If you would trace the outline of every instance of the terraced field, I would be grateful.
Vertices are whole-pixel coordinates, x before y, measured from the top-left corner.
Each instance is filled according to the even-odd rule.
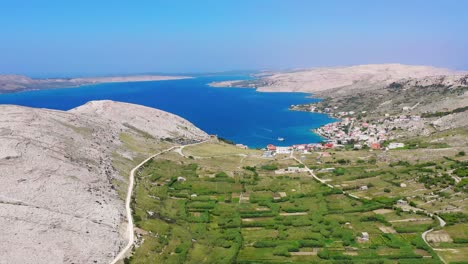
[[[281,175],[275,174],[274,170],[294,166],[302,166],[288,156],[271,159],[263,159],[259,151],[239,149],[233,146],[219,143],[206,143],[176,152],[167,153],[151,161],[139,172],[133,205],[138,241],[133,258],[126,260],[131,263],[306,263],[322,261],[326,263],[349,261],[357,263],[440,263],[438,256],[421,238],[421,233],[439,224],[425,215],[392,209],[397,198],[378,196],[368,199],[355,199],[343,194],[340,189],[333,189],[316,181],[307,173]]]

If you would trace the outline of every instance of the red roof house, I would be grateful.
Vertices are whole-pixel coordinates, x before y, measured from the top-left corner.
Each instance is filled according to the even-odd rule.
[[[378,143],[372,143],[370,147],[373,149],[380,149],[381,147],[382,146]]]
[[[273,144],[268,144],[267,147],[268,150],[271,151],[276,151],[276,146],[272,145]]]
[[[333,143],[327,143],[323,146],[326,148],[333,148],[334,144],[333,146]]]

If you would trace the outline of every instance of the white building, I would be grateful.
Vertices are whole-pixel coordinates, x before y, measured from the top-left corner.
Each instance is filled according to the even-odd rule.
[[[276,147],[276,153],[279,154],[289,154],[291,153],[291,149],[288,147]]]
[[[287,174],[296,173],[307,172],[307,170],[306,168],[294,167],[289,167],[286,169],[280,169],[275,171],[275,174]]]
[[[357,150],[358,150],[362,149],[362,145],[358,144],[354,144],[353,148]]]
[[[397,203],[399,205],[408,205],[408,202],[404,200],[398,200]]]
[[[366,232],[362,232],[361,239],[364,241],[368,241],[369,239],[369,234]]]
[[[388,149],[394,149],[401,148],[405,147],[405,144],[403,143],[392,143],[394,142],[390,143],[388,146]]]

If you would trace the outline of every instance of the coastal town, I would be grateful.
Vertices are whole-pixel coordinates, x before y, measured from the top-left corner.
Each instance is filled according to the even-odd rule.
[[[379,118],[365,118],[366,110],[359,113],[351,111],[336,111],[336,108],[327,108],[320,110],[314,106],[305,109],[294,105],[290,109],[295,110],[322,113],[326,113],[332,117],[339,119],[339,121],[327,124],[312,131],[324,138],[321,143],[297,144],[289,146],[277,146],[274,144],[267,145],[263,157],[272,157],[277,154],[289,154],[293,151],[297,151],[304,154],[314,151],[318,151],[326,149],[334,149],[359,150],[363,149],[378,150],[388,150],[405,148],[405,144],[397,140],[401,137],[400,131],[410,129],[417,127],[421,124],[421,116],[417,115],[401,115],[395,116],[387,114]],[[238,147],[245,147],[247,146],[239,144]]]

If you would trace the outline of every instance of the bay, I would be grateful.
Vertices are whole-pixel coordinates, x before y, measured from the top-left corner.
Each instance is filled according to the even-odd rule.
[[[245,76],[231,76],[202,76],[190,79],[163,81],[143,82],[111,83],[85,86],[74,88],[65,88],[29,91],[0,95],[0,104],[13,104],[32,107],[65,110],[71,109],[92,100],[111,100],[138,104],[163,110],[176,114],[187,119],[206,132],[227,139],[253,147],[263,147],[268,144],[283,146],[306,143],[315,143],[322,140],[319,136],[311,132],[312,129],[334,121],[333,119],[323,114],[293,111],[288,110],[290,105],[315,102],[319,99],[310,98],[307,94],[299,93],[266,93],[247,88],[217,88],[209,87],[208,82],[249,78]],[[277,141],[278,137],[283,137],[285,141]]]

